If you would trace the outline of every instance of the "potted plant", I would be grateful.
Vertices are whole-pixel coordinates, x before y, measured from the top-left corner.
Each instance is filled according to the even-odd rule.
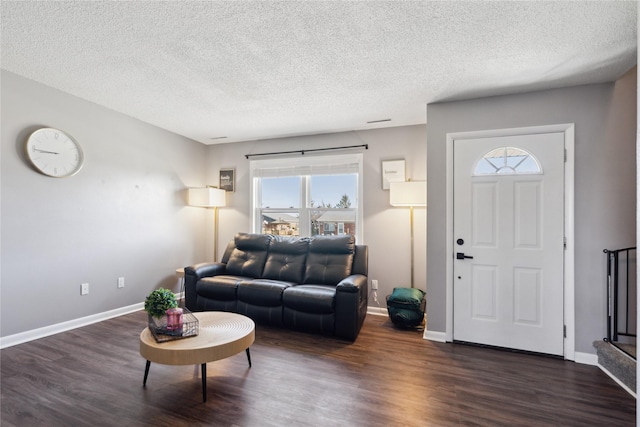
[[[145,300],[144,308],[147,312],[149,317],[148,321],[149,327],[154,334],[182,335],[183,329],[183,310],[178,307],[178,303],[175,294],[167,289],[161,288],[150,293]]]
[[[144,309],[151,317],[159,319],[166,315],[166,311],[169,309],[178,307],[178,303],[175,295],[171,290],[160,288],[153,291],[145,298]]]

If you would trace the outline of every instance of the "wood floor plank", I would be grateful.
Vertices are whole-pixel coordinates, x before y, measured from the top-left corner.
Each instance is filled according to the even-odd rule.
[[[146,313],[137,312],[93,325],[1,350],[1,425],[13,426],[314,426],[635,426],[635,399],[596,367],[550,358],[454,344],[437,343],[424,340],[420,332],[395,329],[386,317],[368,316],[358,340],[352,343],[329,337],[257,325],[255,342],[251,348],[253,367],[249,369],[245,353],[207,364],[207,402],[203,404],[199,368],[191,366],[168,366],[152,363],[146,388],[141,386],[145,362],[139,354],[138,337],[146,322]]]

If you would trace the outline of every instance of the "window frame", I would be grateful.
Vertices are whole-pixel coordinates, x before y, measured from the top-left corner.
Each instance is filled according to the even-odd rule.
[[[350,210],[355,210],[355,238],[359,245],[363,240],[363,153],[352,153],[350,154],[326,155],[307,155],[300,157],[284,157],[273,159],[250,160],[250,227],[252,233],[262,233],[262,212],[269,212],[298,213],[298,231],[300,236],[311,236],[311,211],[324,208],[311,207],[311,177],[319,175],[337,175],[356,174],[356,201],[352,203]],[[283,208],[273,207],[261,208],[262,180],[263,176],[259,170],[307,168],[323,171],[324,164],[327,169],[322,173],[312,173],[304,175],[298,175],[285,172],[284,176],[301,176],[300,193],[301,208]],[[339,170],[339,164],[350,165],[350,171],[343,171]],[[337,164],[338,168],[334,173],[333,169]]]

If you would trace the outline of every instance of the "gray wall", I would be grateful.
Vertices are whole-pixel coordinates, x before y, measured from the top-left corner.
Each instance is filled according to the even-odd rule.
[[[207,217],[205,209],[185,206],[185,187],[204,185],[207,147],[201,144],[7,72],[1,71],[1,277],[0,287],[1,335],[5,336],[142,302],[150,291],[160,286],[178,291],[179,282],[175,275],[175,269],[203,259],[207,242],[202,232]],[[49,178],[34,171],[24,159],[23,143],[30,132],[42,126],[55,127],[67,131],[81,143],[85,156],[85,166],[76,176],[61,179]],[[80,296],[80,286],[84,282],[90,283],[90,295]],[[125,276],[125,288],[117,289],[117,279]]]
[[[427,307],[429,332],[445,332],[446,321],[445,270],[446,258],[449,254],[444,253],[446,230],[446,133],[567,123],[575,123],[575,262],[576,352],[595,353],[592,342],[606,336],[605,258],[602,252],[605,248],[612,249],[635,245],[635,199],[636,69],[633,68],[615,83],[582,86],[545,91],[446,103],[429,104],[427,108],[428,174],[427,275],[428,291]]]
[[[212,259],[213,249],[213,214],[211,210],[186,206],[186,188],[219,184],[219,168],[236,168],[236,192],[227,195],[228,207],[220,209],[219,253],[237,231],[249,231],[249,163],[243,154],[273,151],[369,144],[369,150],[364,150],[364,243],[370,245],[370,275],[380,281],[381,307],[393,287],[409,285],[409,209],[390,207],[387,192],[381,189],[381,160],[406,158],[408,178],[426,180],[426,126],[416,126],[207,146],[2,70],[1,78],[0,265],[0,336],[4,337],[141,303],[150,291],[162,286],[178,292],[179,281],[174,273],[176,268]],[[82,144],[86,164],[76,176],[60,179],[49,178],[34,171],[25,160],[22,145],[30,132],[42,126],[56,127],[68,132]],[[416,208],[416,285],[424,290],[426,285],[426,212]],[[80,296],[80,285],[84,281],[90,283],[90,295]],[[125,276],[125,288],[117,289],[117,277]]]
[[[394,208],[389,205],[389,191],[382,190],[381,175],[381,161],[393,159],[406,159],[407,165],[406,177],[418,181],[426,179],[426,126],[419,125],[381,129],[245,142],[212,146],[209,153],[209,174],[207,182],[213,184],[218,182],[218,172],[220,168],[236,168],[236,192],[227,196],[228,207],[220,209],[219,223],[220,229],[218,254],[222,253],[227,243],[237,231],[250,231],[250,201],[249,162],[244,155],[259,153],[368,144],[369,148],[363,151],[364,199],[364,218],[363,243],[369,245],[369,278],[379,280],[380,307],[387,307],[383,299],[397,286],[410,286],[410,229],[408,208]],[[426,289],[426,208],[416,208],[414,213],[415,253],[415,283],[417,288]],[[376,302],[369,300],[369,307],[377,307]]]

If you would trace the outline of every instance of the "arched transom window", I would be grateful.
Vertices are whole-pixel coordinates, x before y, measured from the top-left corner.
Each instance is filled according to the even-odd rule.
[[[477,163],[474,170],[474,175],[522,174],[542,174],[542,169],[537,159],[530,153],[523,149],[512,147],[500,147],[485,154]]]

